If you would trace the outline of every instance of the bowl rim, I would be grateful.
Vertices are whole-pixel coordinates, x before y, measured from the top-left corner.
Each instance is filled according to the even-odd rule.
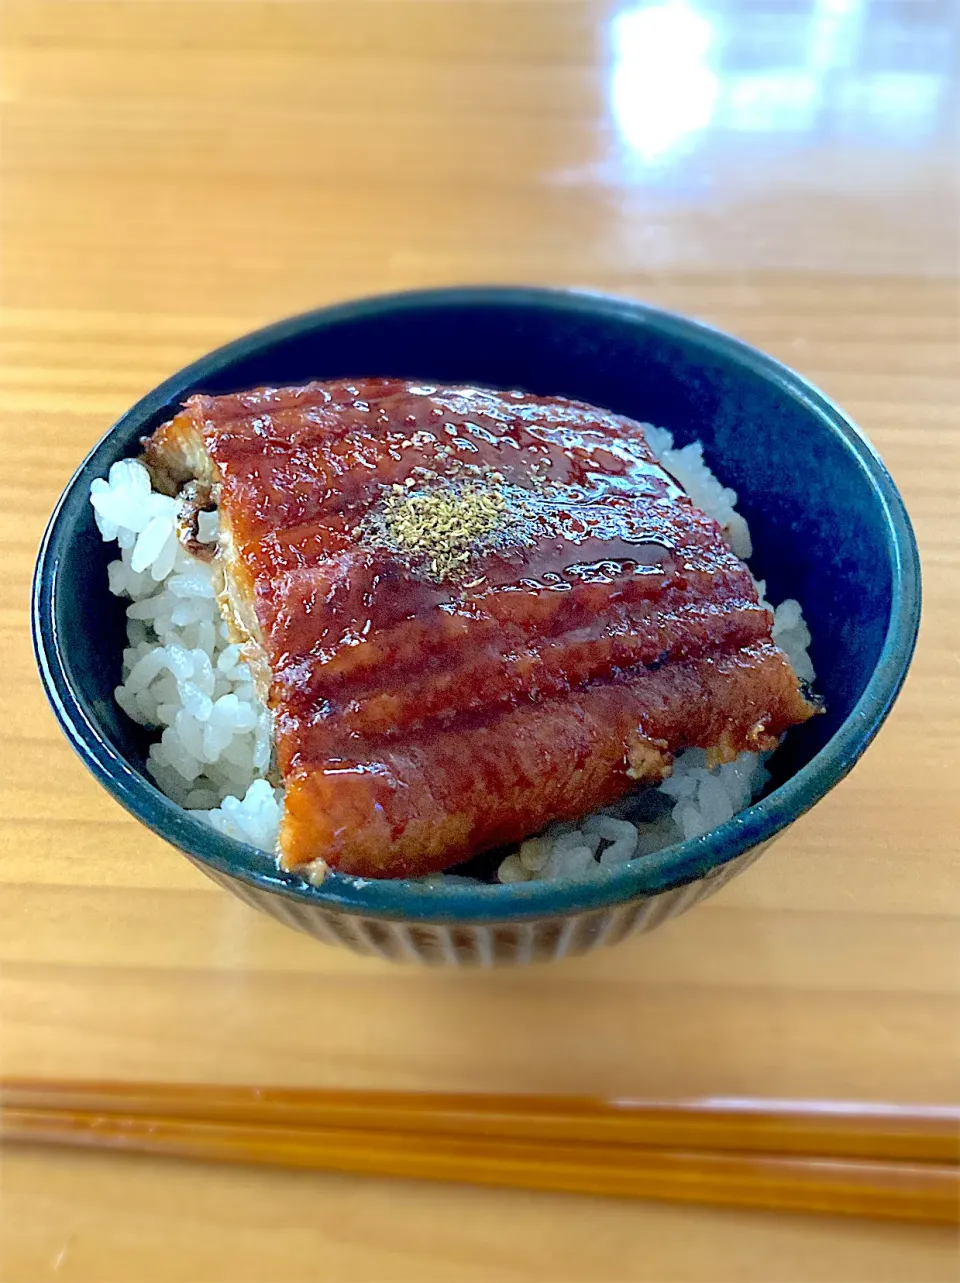
[[[432,923],[492,923],[568,915],[627,902],[700,879],[775,836],[814,805],[848,773],[879,730],[902,687],[915,646],[921,610],[921,573],[916,539],[900,493],[875,449],[854,422],[816,386],[772,357],[708,324],[636,301],[587,290],[495,285],[445,287],[375,295],[330,305],[275,322],[233,340],[179,370],[138,401],[113,424],[79,466],[58,500],[41,542],[33,580],[31,611],[34,649],[44,689],[63,731],[85,764],[120,804],[148,827],[212,873],[325,909],[385,919]],[[439,305],[538,306],[595,317],[629,318],[671,338],[685,338],[775,384],[782,394],[800,403],[845,445],[867,475],[884,511],[892,567],[894,607],[875,669],[850,714],[810,762],[749,808],[703,835],[588,877],[496,885],[368,879],[331,871],[317,887],[278,869],[272,855],[221,835],[166,797],[113,747],[74,693],[66,670],[56,616],[59,556],[93,479],[108,470],[115,436],[128,435],[223,369],[267,346],[323,325],[393,311],[427,310]]]

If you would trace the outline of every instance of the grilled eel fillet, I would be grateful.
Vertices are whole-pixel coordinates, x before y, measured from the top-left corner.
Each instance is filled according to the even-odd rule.
[[[610,803],[641,782],[663,779],[679,749],[699,745],[717,761],[775,747],[783,733],[815,712],[788,660],[771,639],[772,618],[717,523],[697,508],[653,455],[637,422],[561,398],[367,378],[192,398],[144,443],[155,486],[220,508],[221,537],[214,562],[223,614],[252,667],[259,692],[273,711],[277,762],[286,790],[278,856],[288,870],[316,861],[362,877],[420,876]]]

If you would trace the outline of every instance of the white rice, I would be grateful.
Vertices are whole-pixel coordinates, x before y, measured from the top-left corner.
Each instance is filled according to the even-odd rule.
[[[114,692],[119,706],[135,721],[160,735],[150,745],[146,767],[163,793],[198,815],[219,832],[271,852],[275,851],[284,793],[268,781],[272,731],[270,713],[256,697],[250,674],[237,646],[230,644],[217,604],[210,567],[183,550],[176,535],[177,501],[152,490],[147,469],[129,458],[112,465],[108,478],[92,482],[91,499],[101,537],[119,544],[120,557],[108,566],[110,592],[129,601],[121,685]],[[704,750],[691,749],[678,754],[672,775],[660,785],[575,823],[555,823],[501,861],[496,876],[503,883],[586,875],[650,854],[679,840],[701,835],[747,807],[769,780],[761,754],[741,753],[735,761],[707,770]],[[695,503],[717,519],[737,556],[749,558],[752,548],[747,522],[736,510],[737,493],[723,486],[705,463],[700,442],[675,450],[670,432],[647,425],[646,437],[666,469],[682,484]],[[811,639],[798,602],[790,598],[774,609],[773,637],[790,658],[800,678],[812,682],[814,674],[807,650]],[[217,538],[217,514],[200,514],[199,542],[214,544]],[[425,881],[449,880],[455,875],[434,875]],[[647,814],[637,819],[638,804]],[[765,584],[757,584],[763,602]]]
[[[118,704],[131,719],[161,734],[150,746],[146,767],[162,791],[180,805],[203,814],[218,831],[271,851],[275,847],[282,795],[263,778],[271,762],[271,716],[256,697],[248,667],[239,658],[239,646],[229,644],[215,595],[210,567],[183,550],[176,533],[177,500],[152,491],[148,470],[135,460],[122,460],[111,467],[108,480],[94,480],[90,494],[99,530],[106,541],[117,540],[121,557],[108,565],[110,592],[132,601],[127,610],[127,645],[123,653],[122,684],[114,690]],[[200,542],[214,543],[217,537],[216,514],[200,514]]]

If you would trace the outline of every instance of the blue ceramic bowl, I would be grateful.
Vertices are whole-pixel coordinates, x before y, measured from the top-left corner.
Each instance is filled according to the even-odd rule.
[[[875,735],[899,692],[911,658],[920,616],[920,573],[916,544],[900,495],[878,457],[852,422],[820,392],[772,359],[701,324],[628,301],[588,294],[519,288],[459,288],[387,296],[343,304],[281,322],[228,345],[171,377],[127,412],[88,456],[58,502],[40,549],[33,594],[34,641],[41,676],[55,713],[82,760],[121,804],[241,899],[318,938],[389,957],[445,964],[519,962],[578,953],[652,927],[709,894],[758,857],[766,845],[845,777]],[[502,886],[437,886],[330,875],[319,888],[279,872],[270,856],[219,835],[163,796],[144,772],[144,735],[120,712],[111,694],[120,679],[124,605],[108,593],[106,565],[112,554],[98,536],[88,498],[90,482],[128,454],[189,395],[368,373],[562,394],[670,428],[681,445],[699,437],[718,475],[737,490],[757,548],[751,564],[774,600],[799,598],[813,635],[812,655],[827,713],[792,732],[773,760],[774,780],[762,800],[708,834],[586,879]]]

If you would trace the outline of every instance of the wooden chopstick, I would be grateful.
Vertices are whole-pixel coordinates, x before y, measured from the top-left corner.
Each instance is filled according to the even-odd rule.
[[[931,1163],[881,1163],[858,1160],[601,1146],[491,1137],[325,1129],[302,1129],[160,1117],[13,1110],[3,1111],[2,1134],[4,1140],[109,1149],[224,1162],[325,1170],[669,1201],[863,1216],[933,1223],[954,1223],[960,1196],[960,1174],[955,1166]]]
[[[239,1088],[162,1084],[5,1082],[0,1088],[0,1140],[11,1142],[78,1146],[210,1160],[723,1205],[879,1217],[935,1223],[957,1223],[960,1206],[960,1166],[956,1145],[960,1110],[729,1102],[664,1105],[536,1097],[503,1097]]]
[[[688,1149],[826,1156],[888,1161],[960,1163],[960,1109],[940,1106],[908,1106],[852,1102],[776,1101],[722,1098],[665,1103],[620,1099],[608,1101],[577,1097],[297,1089],[215,1085],[0,1079],[0,1107],[159,1116],[253,1124],[269,1123],[290,1128],[319,1127],[355,1130],[417,1132]]]

